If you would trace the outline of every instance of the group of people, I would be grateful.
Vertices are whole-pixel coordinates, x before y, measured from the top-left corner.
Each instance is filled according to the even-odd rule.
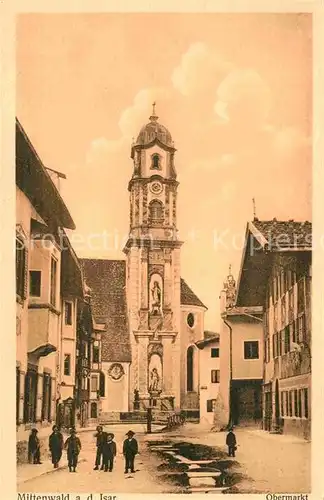
[[[54,468],[58,468],[64,448],[67,452],[68,466],[70,472],[75,472],[78,462],[78,458],[81,448],[81,440],[77,437],[75,428],[70,429],[70,435],[64,443],[63,435],[57,425],[53,425],[52,432],[49,438],[49,448]],[[37,435],[39,431],[36,429],[32,429],[28,443],[28,454],[29,462],[35,464],[41,464],[40,455],[40,441]]]
[[[116,455],[117,448],[114,439],[114,434],[104,431],[102,426],[98,426],[97,431],[95,435],[97,448],[96,458],[94,470],[113,471],[114,459]],[[134,465],[135,457],[138,452],[138,442],[134,437],[135,433],[131,430],[126,433],[127,438],[124,440],[123,447],[123,453],[125,460],[125,473],[129,472],[133,473],[135,472]]]
[[[70,435],[65,442],[62,434],[58,426],[54,424],[49,440],[49,448],[54,468],[58,468],[64,448],[67,452],[68,466],[70,472],[76,472],[76,468],[78,463],[78,457],[81,450],[81,442],[76,433],[75,427],[70,429]],[[109,432],[104,431],[102,426],[98,426],[95,433],[97,451],[94,470],[112,471],[117,450],[116,444],[114,440],[114,434]],[[138,454],[138,442],[134,437],[135,433],[131,430],[127,432],[123,445],[123,453],[125,460],[125,473],[135,473],[134,462],[136,454]],[[28,452],[29,462],[35,464],[41,464],[40,455],[40,441],[37,435],[38,433],[37,429],[32,429],[28,443]]]

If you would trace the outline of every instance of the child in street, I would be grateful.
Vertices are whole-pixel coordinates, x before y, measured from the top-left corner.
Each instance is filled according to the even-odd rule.
[[[78,464],[78,458],[81,448],[81,443],[80,439],[76,436],[76,432],[74,428],[73,427],[70,431],[70,435],[67,439],[65,443],[64,447],[67,451],[67,455],[68,461],[69,472],[76,472],[77,462]]]
[[[228,456],[231,457],[235,457],[235,452],[237,448],[236,436],[235,435],[232,428],[231,428],[228,433],[226,437],[226,444],[228,447]]]
[[[104,464],[104,470],[105,472],[110,471],[110,473],[113,469],[114,461],[114,457],[115,459],[117,449],[116,448],[116,444],[113,440],[114,438],[114,434],[112,433],[108,433],[107,436],[107,440],[104,446],[103,456]]]
[[[28,442],[28,455],[29,463],[36,464],[41,464],[40,457],[40,441],[37,435],[38,431],[35,427],[31,432]]]

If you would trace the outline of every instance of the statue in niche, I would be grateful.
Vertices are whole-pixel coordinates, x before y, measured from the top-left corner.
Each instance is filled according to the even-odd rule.
[[[157,368],[153,368],[151,371],[150,376],[149,392],[158,392],[160,388],[160,378],[158,373]]]
[[[151,289],[152,297],[152,308],[151,312],[156,315],[156,314],[161,313],[161,289],[159,284],[158,281],[154,281],[153,288]]]

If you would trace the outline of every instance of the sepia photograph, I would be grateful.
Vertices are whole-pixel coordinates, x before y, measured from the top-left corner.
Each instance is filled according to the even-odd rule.
[[[15,121],[16,241],[16,481],[19,500],[34,500],[33,494],[93,493],[100,500],[114,500],[118,494],[262,494],[268,500],[285,493],[301,500],[311,493],[312,365],[312,190],[313,22],[312,13],[130,12],[25,13],[15,17],[16,97]]]

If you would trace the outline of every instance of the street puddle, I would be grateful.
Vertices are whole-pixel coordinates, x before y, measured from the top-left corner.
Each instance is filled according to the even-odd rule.
[[[227,493],[233,493],[238,492],[236,486],[242,479],[243,475],[230,470],[234,467],[238,465],[237,461],[228,460],[226,453],[216,448],[204,445],[185,442],[169,441],[159,441],[151,441],[147,443],[152,453],[156,453],[160,458],[162,462],[157,468],[158,477],[170,486],[171,485],[176,493]]]

